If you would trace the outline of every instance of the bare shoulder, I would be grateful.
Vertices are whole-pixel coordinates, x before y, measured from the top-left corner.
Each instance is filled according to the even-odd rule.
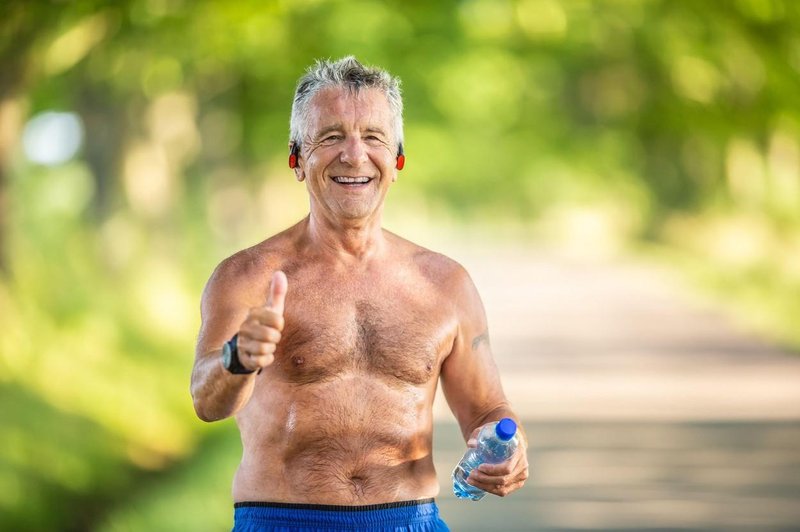
[[[204,299],[220,294],[243,299],[260,298],[268,288],[269,281],[273,272],[283,267],[291,256],[292,240],[289,229],[248,248],[239,251],[223,260],[215,269],[211,275],[204,291]]]
[[[290,254],[292,238],[287,234],[290,229],[251,247],[240,251],[225,259],[215,268],[204,289],[201,302],[201,326],[196,349],[199,355],[217,348],[235,333],[249,308],[262,305],[266,302],[272,273],[277,269],[282,269]]]
[[[440,288],[450,296],[462,296],[471,297],[475,289],[469,273],[459,262],[441,253],[423,247],[396,235],[392,235],[397,241],[396,245],[404,249],[404,254],[410,258],[413,265],[417,268],[421,275],[427,279],[429,283]]]

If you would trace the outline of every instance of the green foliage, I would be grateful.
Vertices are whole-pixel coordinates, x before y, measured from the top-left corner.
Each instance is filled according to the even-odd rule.
[[[121,503],[113,507],[97,528],[101,532],[137,530],[170,530],[215,531],[231,528],[233,508],[230,498],[230,483],[241,455],[241,442],[232,422],[228,421],[211,432],[192,456],[192,461],[173,468],[167,473],[140,483],[134,493],[129,493]]]

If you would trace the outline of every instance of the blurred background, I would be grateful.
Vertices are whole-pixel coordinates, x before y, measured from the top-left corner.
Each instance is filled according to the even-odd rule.
[[[509,395],[529,422],[535,476],[518,497],[463,509],[450,499],[447,476],[463,450],[452,418],[437,405],[437,443],[445,515],[457,530],[486,528],[480,516],[497,512],[514,517],[499,529],[688,528],[796,526],[800,463],[797,403],[800,289],[800,4],[787,0],[676,1],[572,0],[359,1],[5,0],[0,12],[0,529],[12,530],[224,530],[231,520],[229,486],[241,449],[232,420],[207,426],[194,417],[188,389],[203,284],[220,260],[294,223],[307,213],[307,194],[286,166],[289,111],[295,82],[314,58],[349,55],[386,68],[404,81],[407,165],[387,199],[386,227],[464,262],[484,295]],[[726,397],[746,395],[740,384],[765,367],[773,373],[746,392],[762,403],[723,403]],[[752,486],[764,516],[745,518],[739,496]],[[638,367],[639,389],[603,379]],[[723,381],[732,387],[702,388],[745,359],[747,368]],[[667,366],[675,372],[670,388],[647,385]],[[609,500],[602,482],[622,478],[629,484]],[[710,462],[717,472],[692,484],[686,478]],[[759,468],[735,468],[753,452],[760,456]],[[688,397],[686,405],[662,401],[669,394]],[[696,366],[707,370],[702,379],[690,380]],[[690,449],[690,461],[669,461]]]

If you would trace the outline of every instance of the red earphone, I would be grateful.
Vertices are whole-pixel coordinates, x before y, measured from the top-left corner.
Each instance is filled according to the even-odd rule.
[[[289,167],[292,169],[297,168],[298,152],[297,146],[294,143],[290,143],[290,153],[288,161]],[[401,171],[404,167],[405,163],[405,157],[402,144],[399,145],[397,158],[396,163],[396,169]]]
[[[396,168],[398,171],[403,169],[404,167],[405,161],[405,157],[403,149],[402,142],[399,146],[397,158],[396,163]]]

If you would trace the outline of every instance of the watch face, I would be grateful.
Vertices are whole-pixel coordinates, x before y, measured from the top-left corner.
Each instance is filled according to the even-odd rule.
[[[230,343],[226,342],[223,346],[222,353],[222,359],[223,367],[230,370],[232,358],[232,351]]]

